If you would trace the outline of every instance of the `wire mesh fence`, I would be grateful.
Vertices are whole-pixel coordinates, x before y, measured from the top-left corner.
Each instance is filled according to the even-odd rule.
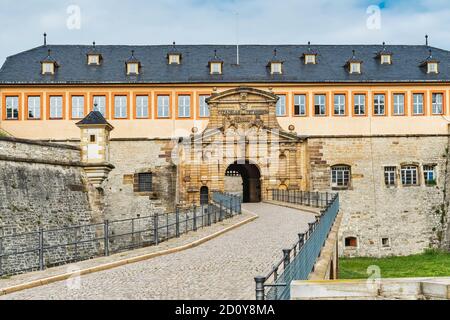
[[[44,269],[64,264],[86,260],[101,256],[106,256],[121,252],[160,244],[160,243],[217,223],[241,213],[241,198],[225,194],[214,194],[211,204],[185,209],[178,209],[174,212],[112,221],[106,220],[101,223],[73,226],[49,230],[39,229],[38,231],[20,234],[8,234],[0,237],[0,277]]]

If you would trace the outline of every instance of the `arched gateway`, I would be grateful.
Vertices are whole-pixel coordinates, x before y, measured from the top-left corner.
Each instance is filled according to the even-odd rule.
[[[297,135],[291,127],[291,132],[284,130],[278,122],[276,115],[276,104],[279,98],[271,92],[245,87],[241,87],[219,93],[214,93],[207,101],[210,107],[210,118],[207,128],[202,132],[181,140],[173,156],[177,158],[178,180],[178,197],[180,204],[188,205],[194,203],[199,204],[201,200],[205,199],[205,189],[211,192],[224,192],[228,186],[227,177],[233,173],[238,176],[242,177],[242,188],[233,192],[241,192],[245,202],[258,202],[266,199],[271,189],[307,190],[308,184],[306,178],[306,145],[305,140]]]
[[[237,161],[230,165],[227,170],[225,175],[224,188],[225,192],[241,196],[244,203],[255,203],[261,201],[261,174],[258,166],[248,161]]]

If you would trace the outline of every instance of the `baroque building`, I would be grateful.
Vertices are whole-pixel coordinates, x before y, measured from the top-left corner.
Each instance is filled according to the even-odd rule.
[[[291,45],[271,46],[241,45],[239,61],[234,46],[94,46],[45,45],[8,57],[0,71],[0,130],[6,134],[43,143],[56,142],[80,147],[87,177],[102,199],[97,204],[103,218],[114,219],[129,218],[154,212],[173,211],[177,206],[200,205],[208,202],[213,191],[225,191],[242,195],[245,202],[257,202],[270,199],[271,190],[340,192],[344,219],[340,234],[341,253],[350,256],[381,256],[417,253],[427,248],[448,245],[448,227],[450,79],[450,52],[425,45]]]

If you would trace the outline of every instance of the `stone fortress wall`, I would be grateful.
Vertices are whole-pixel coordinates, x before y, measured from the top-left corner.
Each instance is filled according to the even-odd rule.
[[[347,256],[380,256],[416,254],[430,247],[445,246],[447,225],[441,223],[443,211],[448,217],[448,203],[449,173],[449,165],[447,161],[449,144],[449,136],[413,136],[387,137],[337,137],[309,138],[308,147],[311,164],[310,166],[311,190],[336,191],[331,189],[331,165],[347,165],[351,167],[351,184],[349,190],[339,190],[341,202],[341,206],[344,216],[340,231],[340,254]],[[402,186],[400,172],[401,165],[417,165],[419,169],[419,186]],[[427,186],[424,182],[423,165],[436,165],[437,185]],[[387,187],[385,183],[384,170],[388,165],[397,167],[396,178],[396,186]],[[357,244],[345,247],[345,238],[356,237]]]

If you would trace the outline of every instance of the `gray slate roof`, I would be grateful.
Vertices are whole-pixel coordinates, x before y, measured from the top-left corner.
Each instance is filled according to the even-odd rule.
[[[86,84],[171,83],[268,83],[284,82],[305,83],[349,82],[450,82],[450,52],[432,47],[433,57],[440,61],[440,75],[428,74],[419,65],[429,57],[430,46],[398,45],[386,46],[387,50],[393,52],[393,65],[380,65],[375,55],[383,49],[382,45],[313,45],[312,49],[318,53],[318,65],[304,65],[300,58],[308,49],[308,45],[240,45],[240,65],[236,66],[236,47],[231,45],[177,45],[177,49],[182,55],[182,65],[167,65],[167,54],[172,49],[172,45],[162,46],[96,46],[96,50],[102,54],[103,60],[101,66],[87,66],[86,55],[93,46],[71,45],[50,45],[39,47],[8,57],[0,71],[0,84]],[[49,49],[59,66],[55,75],[41,75],[40,61],[46,57]],[[352,55],[352,50],[356,50],[356,56],[363,61],[362,75],[349,75],[344,67]],[[137,76],[126,76],[125,62],[131,57],[131,50],[135,50],[134,56],[142,63],[141,74]],[[218,55],[224,62],[223,75],[209,75],[208,62],[213,57],[215,48]],[[271,75],[267,67],[268,62],[272,59],[275,47],[277,51],[277,57],[284,62],[283,75]]]

